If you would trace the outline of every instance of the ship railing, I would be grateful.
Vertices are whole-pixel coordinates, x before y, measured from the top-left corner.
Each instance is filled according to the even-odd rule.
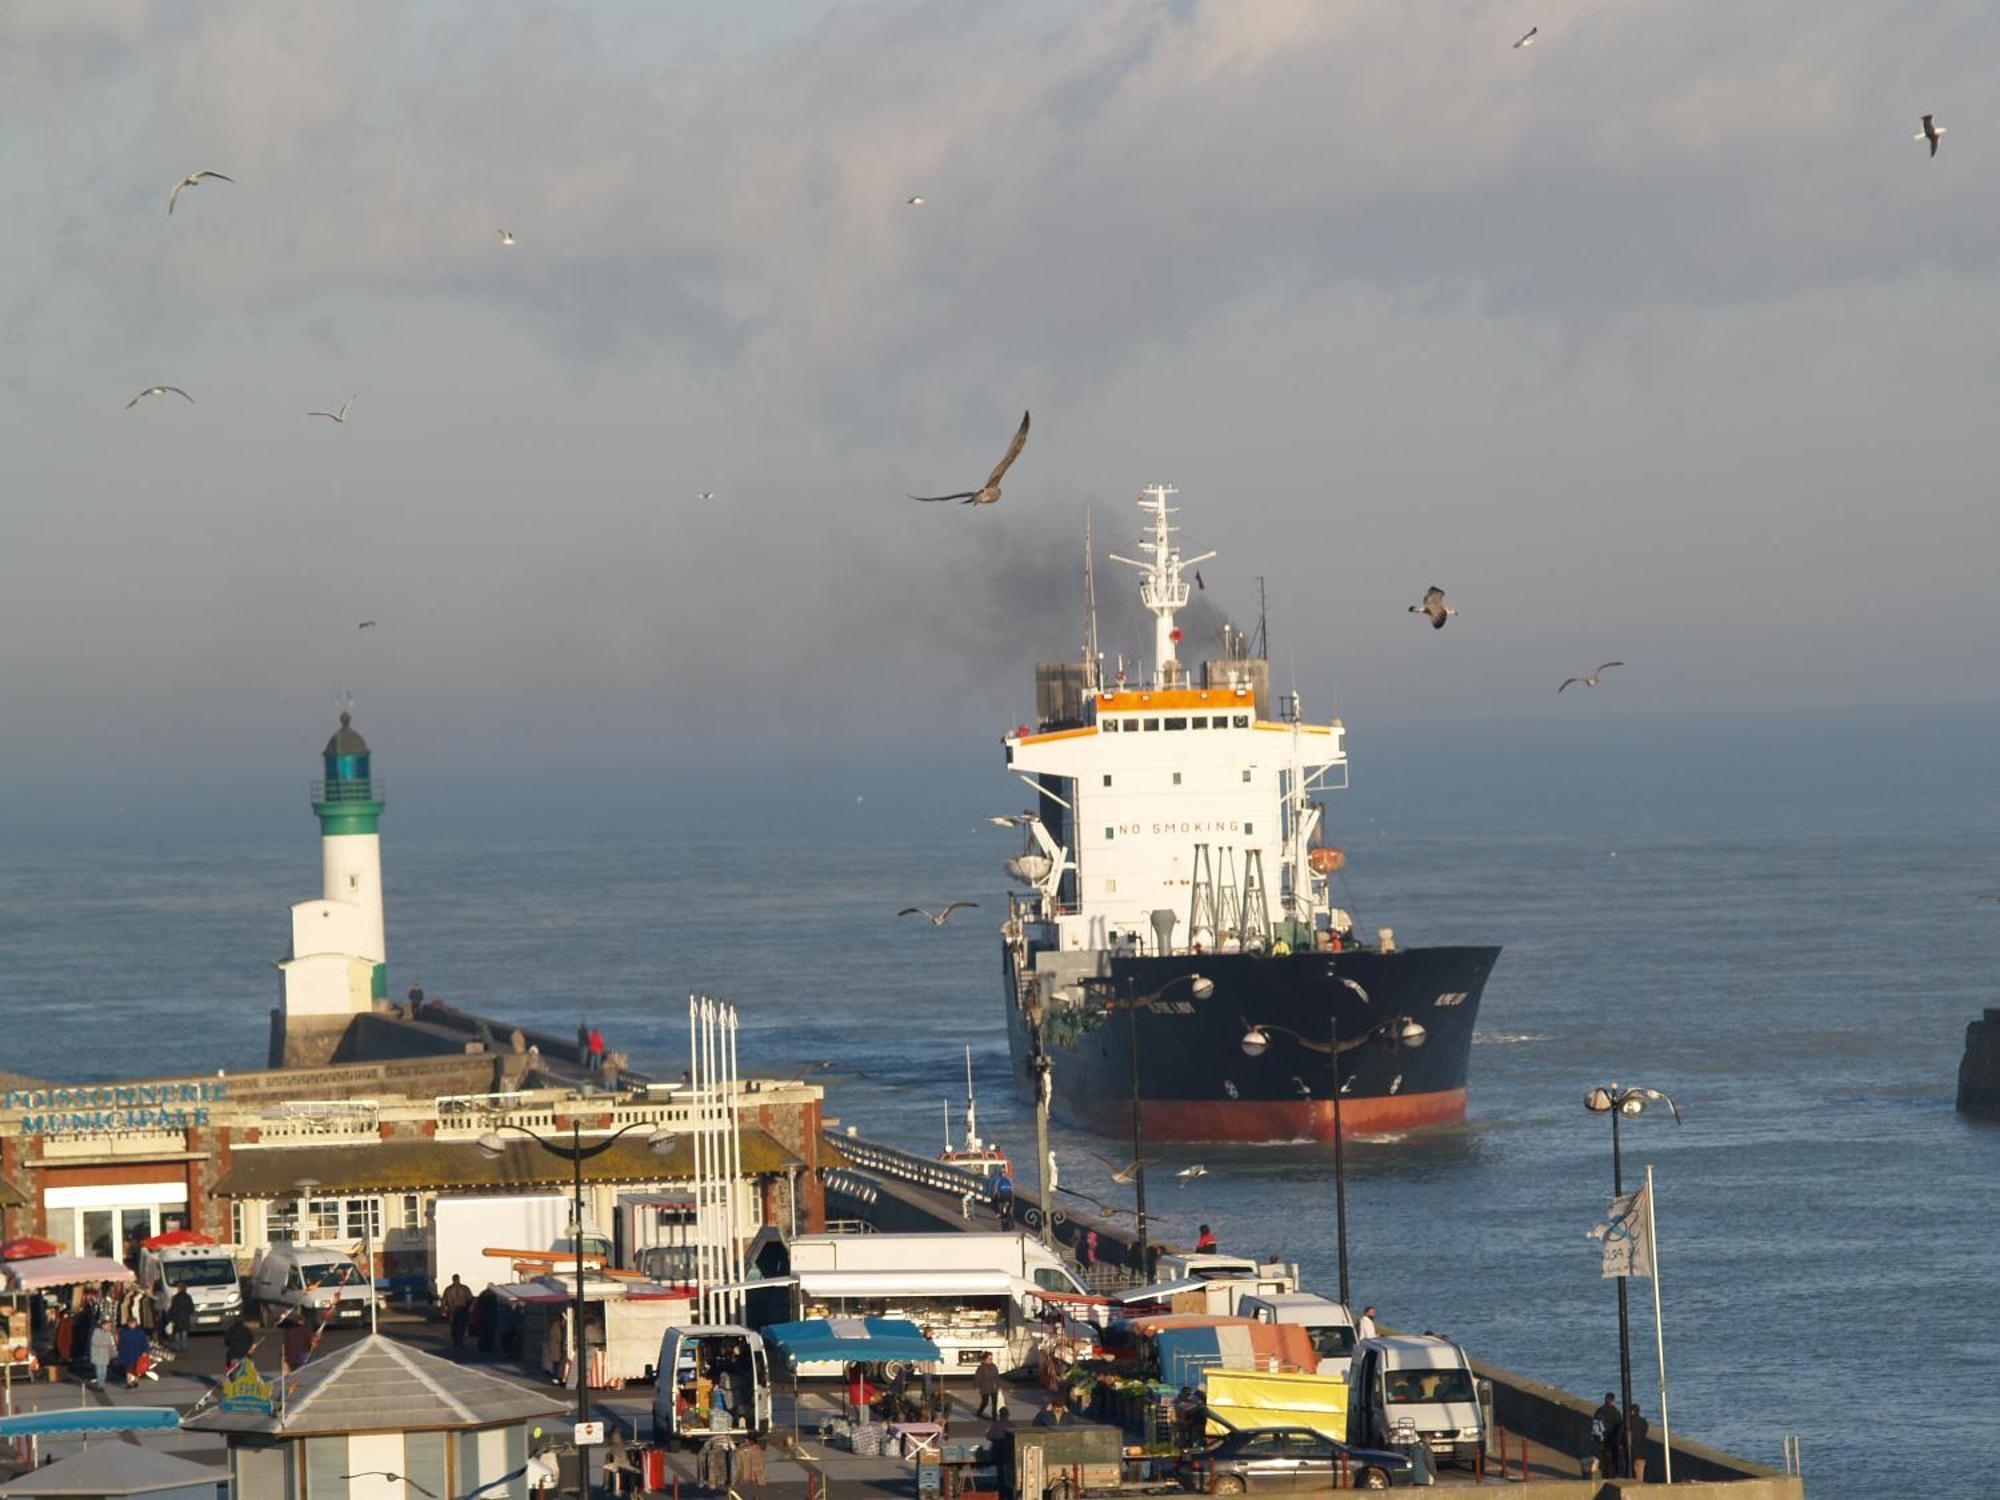
[[[987,1187],[986,1179],[971,1171],[893,1147],[826,1130],[822,1134],[854,1165],[866,1171],[908,1182],[918,1186],[955,1195],[971,1192],[983,1194]]]

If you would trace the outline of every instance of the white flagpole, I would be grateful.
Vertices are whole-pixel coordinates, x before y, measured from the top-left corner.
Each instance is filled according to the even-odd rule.
[[[1656,1349],[1658,1368],[1660,1413],[1665,1475],[1665,1482],[1670,1485],[1673,1481],[1670,1420],[1668,1406],[1668,1386],[1664,1351],[1653,1169],[1652,1163],[1646,1165],[1646,1185],[1648,1213],[1647,1235],[1651,1261],[1651,1279],[1655,1316]]]

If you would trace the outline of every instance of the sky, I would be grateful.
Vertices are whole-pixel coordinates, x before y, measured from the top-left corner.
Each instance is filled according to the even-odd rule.
[[[560,784],[569,795],[773,775],[830,798],[863,773],[1000,786],[997,737],[1032,711],[1032,662],[1076,654],[1086,516],[1112,649],[1144,640],[1113,550],[1132,551],[1141,485],[1178,484],[1187,545],[1215,551],[1190,639],[1255,621],[1263,579],[1276,682],[1345,721],[1362,767],[1370,729],[1414,743],[1439,724],[1469,744],[1576,732],[1624,745],[1762,714],[1932,716],[1945,737],[2000,696],[1989,560],[1996,551],[2000,160],[1977,114],[2000,67],[2000,21],[1978,3],[1215,3],[215,4],[28,0],[0,18],[0,830],[54,807],[108,817],[169,775],[193,796],[297,802],[343,691],[393,774],[479,789]],[[996,507],[918,506],[906,496],[977,486],[1027,408],[1035,429]],[[1463,612],[1441,633],[1406,612],[1436,582]],[[1629,664],[1594,694],[1554,696],[1556,682],[1615,657]],[[1935,161],[1911,138],[1927,111],[1950,131]],[[173,182],[203,167],[236,179],[202,184],[164,212]],[[125,402],[155,382],[195,399]],[[305,416],[357,396],[345,425]]]

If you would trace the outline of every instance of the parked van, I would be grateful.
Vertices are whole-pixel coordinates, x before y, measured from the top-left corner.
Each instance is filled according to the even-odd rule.
[[[1364,1340],[1356,1346],[1351,1359],[1347,1440],[1358,1446],[1380,1448],[1421,1437],[1438,1464],[1454,1461],[1473,1466],[1485,1441],[1484,1416],[1470,1362],[1460,1346],[1435,1336],[1396,1336]]]
[[[659,1447],[682,1441],[694,1444],[719,1431],[759,1437],[768,1432],[773,1415],[767,1350],[760,1335],[740,1325],[692,1325],[667,1328],[660,1345],[652,1419],[652,1442]],[[727,1423],[718,1426],[714,1412],[714,1392],[721,1387]]]
[[[375,1294],[370,1278],[351,1257],[333,1248],[293,1243],[282,1243],[271,1246],[262,1256],[251,1276],[251,1296],[265,1325],[274,1324],[291,1308],[304,1308],[321,1315],[329,1303],[337,1304],[333,1321],[357,1322],[365,1318]]]
[[[1266,1323],[1293,1324],[1307,1328],[1319,1357],[1317,1374],[1347,1378],[1357,1330],[1350,1310],[1341,1303],[1312,1292],[1286,1292],[1243,1296],[1238,1303],[1238,1315]]]
[[[185,1244],[142,1249],[137,1273],[141,1287],[160,1286],[156,1301],[162,1313],[177,1292],[186,1289],[194,1305],[192,1331],[217,1330],[232,1322],[243,1310],[242,1290],[234,1261],[229,1254],[218,1246]]]

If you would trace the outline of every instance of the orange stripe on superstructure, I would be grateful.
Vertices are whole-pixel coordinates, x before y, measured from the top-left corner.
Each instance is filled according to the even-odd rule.
[[[1023,734],[1016,737],[1016,744],[1035,744],[1095,735],[1099,732],[1094,725],[1041,733]]]
[[[1130,690],[1096,694],[1094,700],[1100,713],[1243,706],[1253,700],[1251,690],[1218,689]]]
[[[1288,732],[1295,728],[1304,733],[1312,734],[1329,735],[1335,732],[1335,726],[1324,726],[1304,724],[1294,725],[1286,722],[1255,720],[1251,727],[1256,730]]]

